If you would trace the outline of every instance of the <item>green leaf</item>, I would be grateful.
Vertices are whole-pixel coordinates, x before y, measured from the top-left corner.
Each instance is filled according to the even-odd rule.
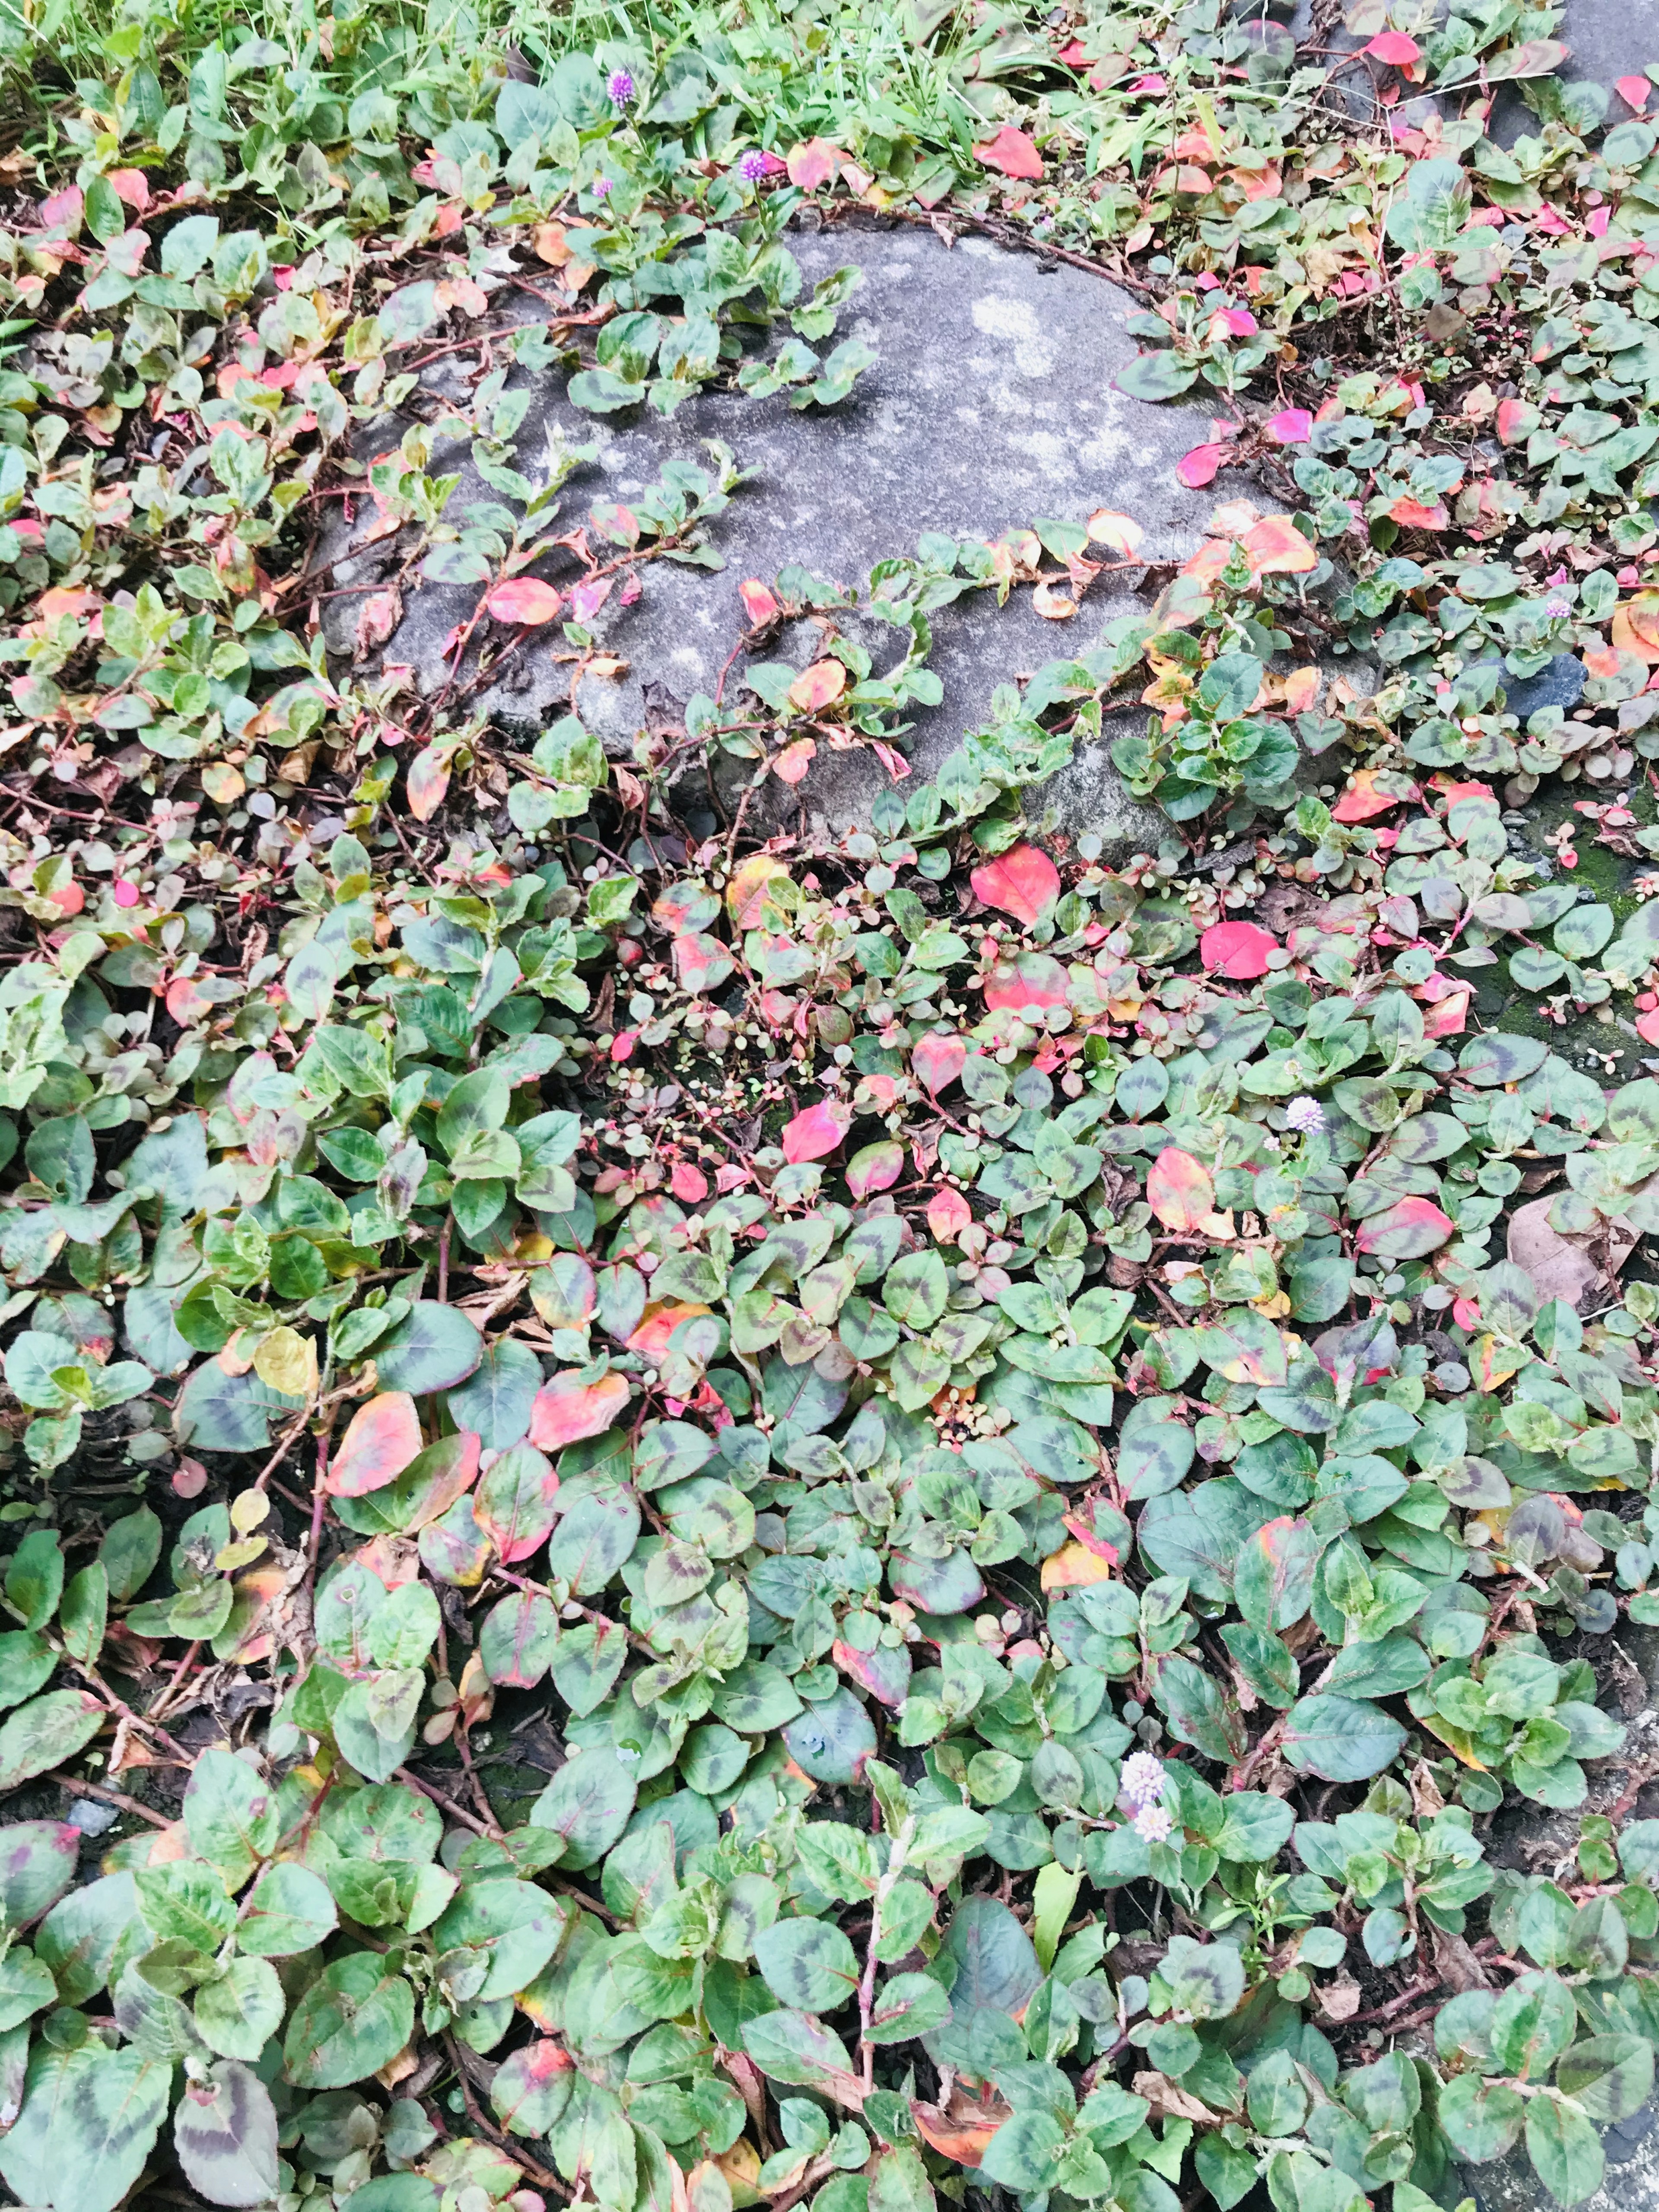
[[[984,2179],[1023,2193],[1047,2191],[1054,2179],[1066,2144],[1065,2130],[1051,2113],[1040,2109],[1017,2112],[997,2129],[982,2153],[979,2172]]]
[[[285,1996],[275,1969],[263,1957],[234,1958],[218,1978],[204,1984],[197,1994],[193,2008],[197,2028],[210,2049],[226,2059],[258,2060],[268,2040],[280,2030],[286,2008]]]
[[[230,1888],[240,1888],[259,1863],[275,1847],[282,1827],[276,1792],[249,1762],[228,1752],[210,1747],[198,1754],[183,1802],[185,1829],[194,1850],[219,1871]]]
[[[382,1958],[360,1951],[331,1962],[300,1999],[289,2020],[283,2044],[284,2065],[290,2081],[309,2090],[344,2087],[380,2070],[403,2050],[414,2029],[412,1986],[400,1973],[388,1973]]]
[[[558,1863],[579,1872],[600,1861],[622,1834],[635,1805],[637,1787],[632,1774],[611,1750],[595,1747],[579,1751],[560,1768],[530,1811],[532,1826],[556,1830],[565,1838],[565,1853]]]
[[[1285,1757],[1293,1767],[1332,1781],[1358,1781],[1383,1771],[1406,1744],[1406,1731],[1397,1721],[1377,1706],[1341,1696],[1316,1695],[1300,1698],[1287,1714],[1284,1740]]]
[[[859,1978],[859,1966],[850,1942],[834,1923],[810,1918],[793,1918],[778,1922],[757,1936],[755,1957],[767,1984],[781,2005],[800,2011],[819,2013],[836,2010],[855,1993]]]
[[[952,2013],[958,2020],[982,2008],[1010,2016],[1022,2014],[1043,1978],[1030,1936],[1011,1911],[996,1899],[976,1894],[965,1899],[954,1912],[941,1952],[957,1969],[950,1993]]]
[[[69,1888],[75,1877],[82,1832],[70,1823],[33,1820],[0,1827],[0,1916],[11,1929],[23,1928],[44,1915]]]
[[[1182,363],[1171,351],[1164,350],[1139,355],[1119,372],[1115,380],[1116,389],[1130,398],[1153,403],[1166,402],[1185,392],[1197,379],[1198,368]]]
[[[813,1780],[828,1784],[849,1784],[861,1778],[864,1763],[877,1749],[876,1732],[867,1711],[850,1689],[843,1687],[823,1703],[808,1707],[783,1729],[783,1738],[791,1757]]]
[[[290,1956],[319,1946],[337,1924],[337,1912],[325,1882],[313,1870],[285,1860],[269,1866],[253,1888],[238,1928],[238,1942],[242,1951],[263,1958]]]
[[[1220,1941],[1201,1944],[1187,1936],[1173,1936],[1157,1972],[1170,1990],[1173,2005],[1195,2020],[1222,2019],[1235,2009],[1245,1992],[1245,1974],[1241,1955],[1234,1946]]]
[[[774,2081],[834,2091],[838,2081],[852,2080],[852,2061],[838,2035],[811,2014],[789,2009],[780,2009],[744,2021],[741,2029],[744,2048],[763,2072]]]
[[[1551,2065],[1569,2045],[1577,2020],[1571,1990],[1553,1972],[1522,1973],[1498,1999],[1490,2030],[1492,2051],[1507,2074],[1535,2082],[1544,2080]]]
[[[424,1300],[416,1303],[404,1322],[379,1343],[374,1352],[375,1369],[381,1391],[405,1390],[417,1395],[434,1391],[452,1389],[472,1374],[480,1363],[483,1343],[476,1327],[466,1316],[448,1305]]]
[[[875,1994],[868,2033],[870,2042],[878,2044],[898,2042],[930,2033],[951,2017],[950,1998],[938,1982],[922,1972],[897,1975],[879,1986]]]
[[[1601,2185],[1606,2165],[1600,2139],[1590,2121],[1560,2099],[1546,2094],[1528,2102],[1525,2130],[1526,2148],[1539,2177],[1559,2203],[1571,2206],[1594,2194]]]
[[[270,2202],[278,2188],[278,2120],[269,2089],[248,2066],[224,2059],[198,2079],[188,2080],[174,2116],[174,2146],[187,2181],[213,2205],[252,2208]]]
[[[106,1709],[89,1693],[64,1688],[35,1698],[14,1712],[0,1729],[0,1791],[8,1790],[67,1761],[88,1744],[106,1719]]]
[[[167,2112],[173,2069],[171,2063],[149,2060],[131,2046],[115,2051],[94,2038],[67,2052],[40,2042],[31,2057],[22,2110],[10,2131],[0,2142],[0,2172],[22,2203],[55,2212],[112,2212],[142,2172]]]

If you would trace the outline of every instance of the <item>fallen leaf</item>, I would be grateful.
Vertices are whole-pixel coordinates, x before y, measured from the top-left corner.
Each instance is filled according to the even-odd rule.
[[[1076,602],[1057,588],[1062,579],[1043,579],[1033,592],[1033,610],[1042,618],[1052,621],[1071,620],[1078,611]]]
[[[917,2130],[931,2148],[962,2166],[977,2167],[994,2134],[1012,2115],[1012,2108],[994,2091],[984,2102],[969,2098],[957,2082],[943,2110],[912,2100],[911,2111]]]
[[[1045,174],[1042,159],[1033,139],[1011,125],[1004,125],[988,143],[974,146],[975,157],[983,164],[1011,178],[1039,180]]]
[[[1135,2074],[1133,2081],[1133,2094],[1146,2100],[1155,2114],[1170,2118],[1199,2122],[1213,2126],[1216,2117],[1203,2103],[1159,2072],[1150,2071]]]
[[[1388,64],[1405,67],[1421,58],[1421,49],[1410,35],[1395,31],[1386,31],[1373,38],[1364,50],[1366,54]]]
[[[1384,770],[1363,769],[1355,774],[1349,787],[1332,809],[1332,819],[1344,823],[1364,823],[1419,796],[1418,787],[1404,778]]]
[[[1555,1200],[1547,1194],[1516,1209],[1509,1218],[1506,1256],[1530,1277],[1541,1298],[1558,1297],[1574,1308],[1600,1290],[1607,1279],[1583,1242],[1567,1238],[1551,1227],[1547,1217]],[[1608,1232],[1610,1273],[1617,1276],[1638,1243],[1638,1234],[1622,1217],[1612,1221]]]
[[[1315,1996],[1321,2010],[1328,2020],[1338,2023],[1351,2019],[1360,2008],[1362,1994],[1359,1984],[1345,1972],[1324,1983],[1315,1984]]]
[[[1296,529],[1288,516],[1269,516],[1255,523],[1240,540],[1249,560],[1253,573],[1258,576],[1269,573],[1303,574],[1316,567],[1319,557],[1312,544]]]
[[[1314,417],[1310,410],[1292,408],[1281,410],[1270,418],[1265,426],[1267,434],[1276,444],[1287,445],[1306,442],[1310,437]]]
[[[1650,81],[1644,76],[1628,75],[1615,80],[1615,88],[1628,106],[1639,114],[1644,110],[1652,88]]]

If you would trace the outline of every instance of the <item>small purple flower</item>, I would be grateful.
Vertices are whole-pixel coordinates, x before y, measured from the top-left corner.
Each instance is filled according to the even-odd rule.
[[[1139,1808],[1156,1804],[1164,1797],[1169,1778],[1162,1763],[1149,1753],[1137,1751],[1124,1762],[1120,1777],[1120,1792],[1128,1802]]]
[[[1148,1842],[1161,1842],[1168,1839],[1172,1832],[1174,1824],[1170,1810],[1159,1804],[1146,1804],[1136,1813],[1133,1825],[1136,1834]]]
[[[746,183],[757,184],[767,173],[767,162],[765,155],[758,149],[750,149],[742,156],[738,165],[738,174]]]
[[[1565,593],[1553,592],[1543,600],[1541,611],[1549,619],[1560,619],[1569,615],[1571,611],[1571,602]]]
[[[629,71],[624,68],[619,68],[611,72],[607,81],[607,94],[612,105],[619,110],[626,108],[635,100],[636,89],[635,82]]]
[[[1307,1095],[1291,1099],[1285,1110],[1287,1127],[1300,1133],[1310,1134],[1322,1131],[1325,1126],[1325,1118],[1319,1103]]]
[[[603,200],[608,198],[612,188],[611,180],[604,175],[599,175],[594,179],[591,190],[594,198]]]

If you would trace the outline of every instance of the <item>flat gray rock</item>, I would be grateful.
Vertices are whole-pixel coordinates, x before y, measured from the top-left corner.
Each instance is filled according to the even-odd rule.
[[[862,592],[873,562],[911,553],[925,531],[992,540],[1037,518],[1080,520],[1102,506],[1131,515],[1146,532],[1140,552],[1150,561],[1187,556],[1223,487],[1192,493],[1176,481],[1174,465],[1205,433],[1204,404],[1158,408],[1121,395],[1113,378],[1138,349],[1123,326],[1137,303],[1092,275],[969,237],[951,249],[912,225],[860,222],[789,236],[808,284],[850,262],[866,276],[836,334],[864,336],[880,356],[843,404],[826,411],[728,393],[699,396],[666,422],[640,411],[596,419],[567,404],[562,376],[544,381],[518,438],[519,465],[532,476],[549,424],[574,441],[599,441],[603,465],[580,472],[565,491],[560,526],[574,527],[591,503],[637,495],[671,455],[702,459],[702,441],[722,439],[751,474],[710,532],[727,566],[717,574],[653,563],[634,607],[607,606],[594,626],[628,673],[583,684],[582,718],[620,752],[647,720],[645,695],[710,693],[744,624],[738,585],[792,563]],[[917,714],[904,746],[918,773],[930,775],[965,732],[985,722],[997,684],[1088,648],[1112,614],[1145,608],[1123,578],[1101,577],[1072,622],[1042,620],[1024,588],[1000,612],[990,592],[975,592],[933,617],[943,703]],[[1097,830],[1117,850],[1155,849],[1168,823],[1126,797],[1102,750],[1066,775],[1066,826]],[[479,587],[424,585],[407,592],[404,621],[384,649],[386,661],[411,665],[423,694],[441,684],[443,641],[476,604]],[[509,679],[480,702],[508,732],[534,732],[565,710],[568,674],[540,637],[519,648]],[[869,752],[823,756],[789,803],[834,829],[863,818],[886,775]],[[371,580],[396,563],[387,545],[351,559],[349,531],[328,548],[341,586]],[[462,447],[434,456],[434,468],[464,469],[449,513],[495,495],[478,481]],[[330,603],[330,644],[349,652],[358,600]],[[898,658],[897,633],[873,623],[857,632],[884,668]],[[781,658],[810,658],[810,638],[784,640]],[[546,569],[550,581],[572,580],[559,556]],[[368,451],[390,442],[383,425]]]

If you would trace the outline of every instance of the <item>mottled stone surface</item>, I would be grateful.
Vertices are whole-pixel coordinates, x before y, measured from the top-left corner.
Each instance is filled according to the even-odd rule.
[[[881,356],[838,409],[797,412],[786,401],[711,394],[690,402],[667,423],[641,413],[593,419],[565,404],[561,377],[539,389],[519,440],[520,464],[532,476],[546,422],[602,444],[602,465],[572,479],[562,510],[573,525],[595,500],[626,499],[652,482],[668,455],[698,456],[703,439],[721,438],[753,473],[712,531],[727,564],[720,574],[653,565],[634,608],[607,607],[595,627],[629,668],[621,679],[585,683],[579,703],[591,727],[621,745],[645,722],[644,686],[659,684],[679,699],[710,690],[743,625],[738,584],[794,561],[842,584],[862,586],[877,560],[912,551],[923,531],[991,538],[1039,517],[1079,520],[1103,505],[1133,515],[1146,530],[1143,552],[1152,561],[1190,553],[1217,495],[1182,489],[1174,464],[1205,432],[1204,407],[1154,407],[1117,393],[1113,377],[1138,349],[1123,326],[1135,303],[1092,275],[971,238],[948,250],[924,228],[857,223],[790,237],[809,283],[849,261],[866,273],[836,335],[863,335]],[[1109,615],[1146,605],[1103,577],[1072,623],[1042,621],[1023,590],[1000,612],[989,593],[976,593],[933,617],[942,705],[918,714],[906,746],[918,771],[930,774],[967,731],[984,720],[996,684],[1092,644]],[[1103,755],[1079,762],[1066,781],[1068,826],[1100,830],[1117,849],[1156,849],[1163,818],[1128,800]],[[413,664],[423,690],[438,679],[443,640],[475,605],[477,588],[422,585],[386,652],[388,660]],[[562,711],[567,676],[539,640],[516,654],[514,678],[485,702],[501,726],[530,732]],[[800,788],[810,814],[838,827],[865,815],[885,775],[867,752],[823,758]],[[898,656],[896,633],[873,623],[861,635],[885,667]],[[331,642],[349,644],[355,601],[332,602]],[[490,494],[467,469],[451,512]],[[378,573],[346,559],[336,580],[348,585]],[[434,468],[465,466],[461,448],[436,456]],[[786,656],[811,654],[806,638],[786,641]]]

